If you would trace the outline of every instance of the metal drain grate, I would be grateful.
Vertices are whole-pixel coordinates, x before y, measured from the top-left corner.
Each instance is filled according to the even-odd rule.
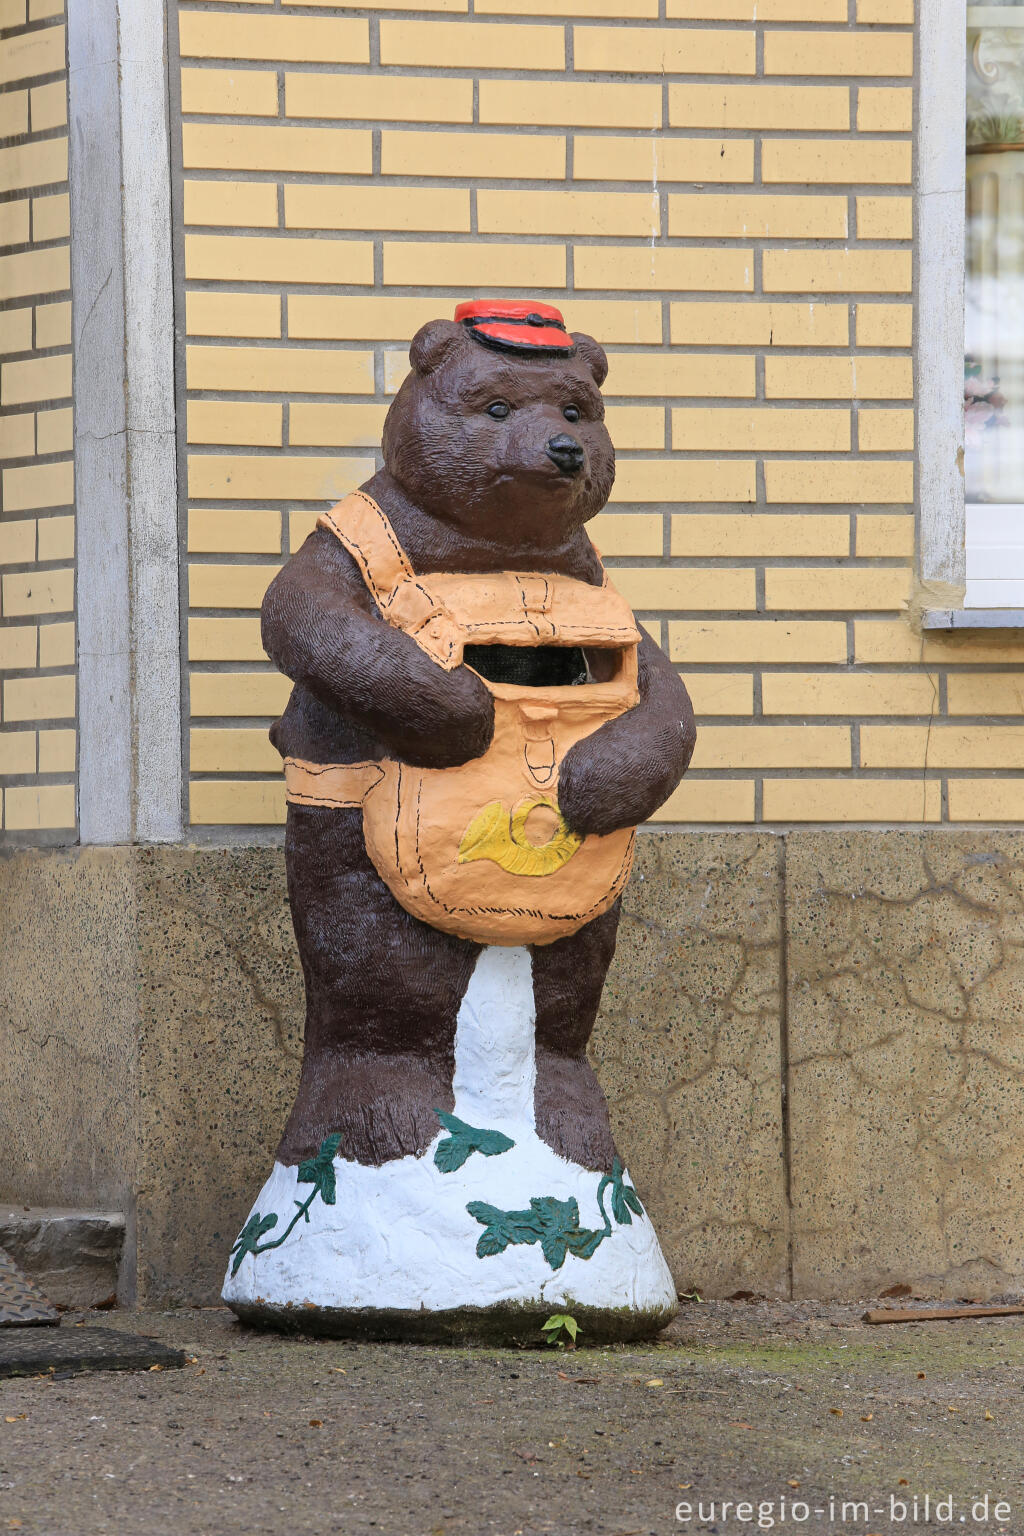
[[[60,1320],[58,1312],[48,1300],[18,1268],[5,1250],[0,1249],[0,1328],[57,1325]]]

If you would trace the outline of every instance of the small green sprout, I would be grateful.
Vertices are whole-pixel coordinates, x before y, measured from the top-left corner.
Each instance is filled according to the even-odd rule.
[[[541,1331],[547,1335],[547,1344],[561,1348],[574,1349],[579,1328],[575,1318],[567,1314],[553,1314],[542,1327]],[[563,1338],[563,1332],[568,1338]]]

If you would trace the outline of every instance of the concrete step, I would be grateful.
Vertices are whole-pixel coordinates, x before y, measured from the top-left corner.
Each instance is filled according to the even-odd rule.
[[[125,1234],[125,1221],[122,1213],[99,1210],[31,1207],[0,1200],[0,1247],[57,1307],[84,1308],[102,1304],[116,1294]]]

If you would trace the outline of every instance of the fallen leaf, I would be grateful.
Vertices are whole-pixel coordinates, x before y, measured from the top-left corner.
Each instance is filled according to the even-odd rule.
[[[788,1486],[795,1489],[800,1487],[801,1485],[799,1480],[792,1479],[787,1482]]]
[[[828,1411],[834,1416],[843,1417],[844,1410],[840,1408],[832,1408]]]
[[[906,1478],[901,1478],[897,1481],[899,1486],[909,1486],[909,1482]]]
[[[662,1378],[652,1378],[645,1383],[646,1386],[652,1388],[660,1387],[664,1384]]]
[[[17,1518],[11,1518],[7,1520],[7,1529],[18,1529],[22,1528],[22,1521]]]
[[[951,1413],[956,1413],[958,1410],[956,1406],[952,1405],[948,1405],[947,1411]]]
[[[693,1487],[693,1483],[678,1484],[676,1488],[683,1490],[688,1490]]]
[[[159,1364],[155,1364],[148,1368],[150,1372],[155,1372],[162,1371],[163,1366]]]
[[[563,1371],[558,1371],[557,1375],[559,1379],[567,1381],[570,1379],[567,1373]]]
[[[479,1400],[471,1400],[471,1406],[493,1405],[495,1399],[481,1399]]]
[[[331,1367],[330,1370],[335,1373],[347,1374],[346,1369],[341,1367]]]
[[[594,1376],[579,1376],[581,1377],[572,1378],[574,1384],[599,1384],[601,1378]]]
[[[993,1421],[994,1417],[990,1411],[986,1410],[984,1414],[984,1419],[987,1421]]]
[[[322,1427],[322,1420],[315,1418],[309,1420],[309,1427]]]
[[[21,1413],[16,1415],[11,1415],[5,1416],[5,1422],[12,1423],[28,1418],[26,1413]]]
[[[861,1421],[866,1423],[873,1421],[873,1414],[861,1415]]]
[[[917,1379],[922,1380],[926,1379],[926,1373],[920,1370],[917,1374]]]
[[[744,1421],[730,1421],[730,1424],[734,1427],[740,1427],[746,1429],[752,1429],[752,1425]]]

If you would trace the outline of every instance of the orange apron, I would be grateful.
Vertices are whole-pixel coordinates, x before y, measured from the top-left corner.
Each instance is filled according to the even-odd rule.
[[[562,575],[513,572],[415,574],[385,514],[369,496],[357,491],[318,519],[351,553],[384,620],[405,632],[445,671],[462,664],[464,645],[573,646],[607,653],[606,680],[570,686],[530,687],[482,680],[495,701],[493,742],[483,755],[456,767],[429,770],[387,759],[371,763],[315,764],[288,757],[285,761],[287,799],[293,804],[362,808],[366,848],[377,872],[404,908],[433,927],[485,944],[546,944],[573,933],[612,906],[629,877],[636,829],[580,837],[567,827],[557,804],[558,767],[573,744],[637,704],[637,627],[628,604],[606,579],[600,588]]]

